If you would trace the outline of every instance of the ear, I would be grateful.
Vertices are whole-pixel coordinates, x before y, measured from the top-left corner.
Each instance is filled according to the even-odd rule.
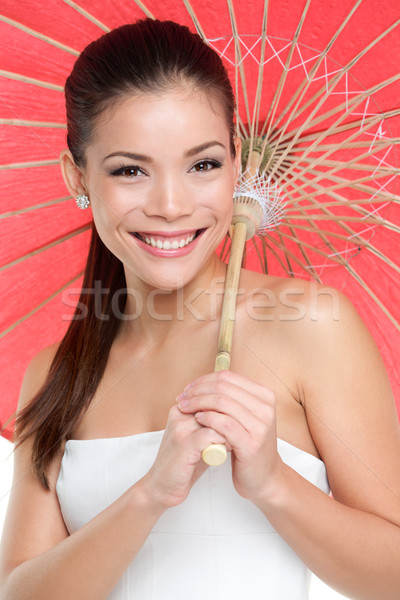
[[[88,193],[85,185],[83,172],[80,168],[76,166],[71,152],[67,149],[62,149],[60,156],[60,163],[63,179],[71,195],[75,198],[80,194]]]

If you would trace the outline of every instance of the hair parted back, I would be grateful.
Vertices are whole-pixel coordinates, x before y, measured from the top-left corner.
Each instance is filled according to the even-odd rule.
[[[198,36],[185,27],[170,21],[146,19],[113,30],[87,46],[76,61],[65,86],[67,121],[67,142],[77,167],[85,167],[85,150],[92,140],[97,118],[101,113],[134,93],[159,93],[181,86],[204,91],[210,99],[218,102],[230,132],[232,156],[235,156],[234,135],[234,96],[227,72],[218,54]],[[32,462],[34,470],[43,486],[48,489],[47,469],[64,441],[70,438],[86,410],[98,386],[106,366],[110,350],[120,324],[112,303],[116,291],[120,299],[119,311],[123,312],[127,296],[120,293],[126,286],[123,264],[104,246],[93,224],[90,247],[80,296],[74,316],[66,333],[59,346],[43,386],[26,407],[16,416],[15,441],[19,444],[33,436]],[[101,295],[101,319],[97,318],[98,300],[92,292],[97,282],[110,292]],[[86,315],[82,319],[82,307]]]
[[[186,27],[173,22],[145,19],[132,24],[121,26],[88,45],[77,60],[65,86],[68,134],[67,138],[68,146],[78,166],[85,166],[84,150],[91,140],[95,118],[112,104],[135,92],[163,92],[175,87],[185,85],[202,90],[219,100],[231,135],[231,152],[235,154],[234,139],[234,116],[235,102],[232,87],[226,70],[218,54],[197,35],[193,33]]]

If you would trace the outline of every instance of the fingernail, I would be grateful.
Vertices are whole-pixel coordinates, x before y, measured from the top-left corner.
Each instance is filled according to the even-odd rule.
[[[185,397],[184,391],[183,393],[180,393],[176,398],[176,402],[180,403],[179,402]]]

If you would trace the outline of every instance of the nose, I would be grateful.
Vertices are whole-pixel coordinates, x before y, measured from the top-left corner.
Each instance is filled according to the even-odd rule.
[[[176,178],[169,177],[167,178],[162,178],[153,188],[146,200],[144,207],[144,211],[147,216],[156,217],[160,217],[169,222],[175,221],[181,217],[189,216],[193,213],[194,205],[191,195],[185,185]]]

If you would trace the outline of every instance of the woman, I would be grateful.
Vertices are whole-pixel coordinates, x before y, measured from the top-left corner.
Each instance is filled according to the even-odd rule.
[[[214,254],[231,224],[233,191],[240,170],[240,141],[234,137],[234,100],[229,80],[218,56],[195,35],[175,23],[146,20],[114,30],[85,48],[66,84],[68,148],[60,157],[66,184],[82,208],[90,201],[94,225],[82,294],[69,330],[62,342],[41,352],[29,366],[22,387],[17,428],[14,483],[2,546],[1,597],[8,600],[153,598],[300,599],[307,598],[307,566],[332,586],[355,599],[398,599],[400,575],[395,558],[400,552],[400,435],[392,394],[382,361],[369,333],[347,299],[334,291],[303,282],[242,271],[230,371],[213,372],[226,265]],[[229,460],[221,467],[207,467],[201,458],[201,451],[211,443],[226,443]]]

